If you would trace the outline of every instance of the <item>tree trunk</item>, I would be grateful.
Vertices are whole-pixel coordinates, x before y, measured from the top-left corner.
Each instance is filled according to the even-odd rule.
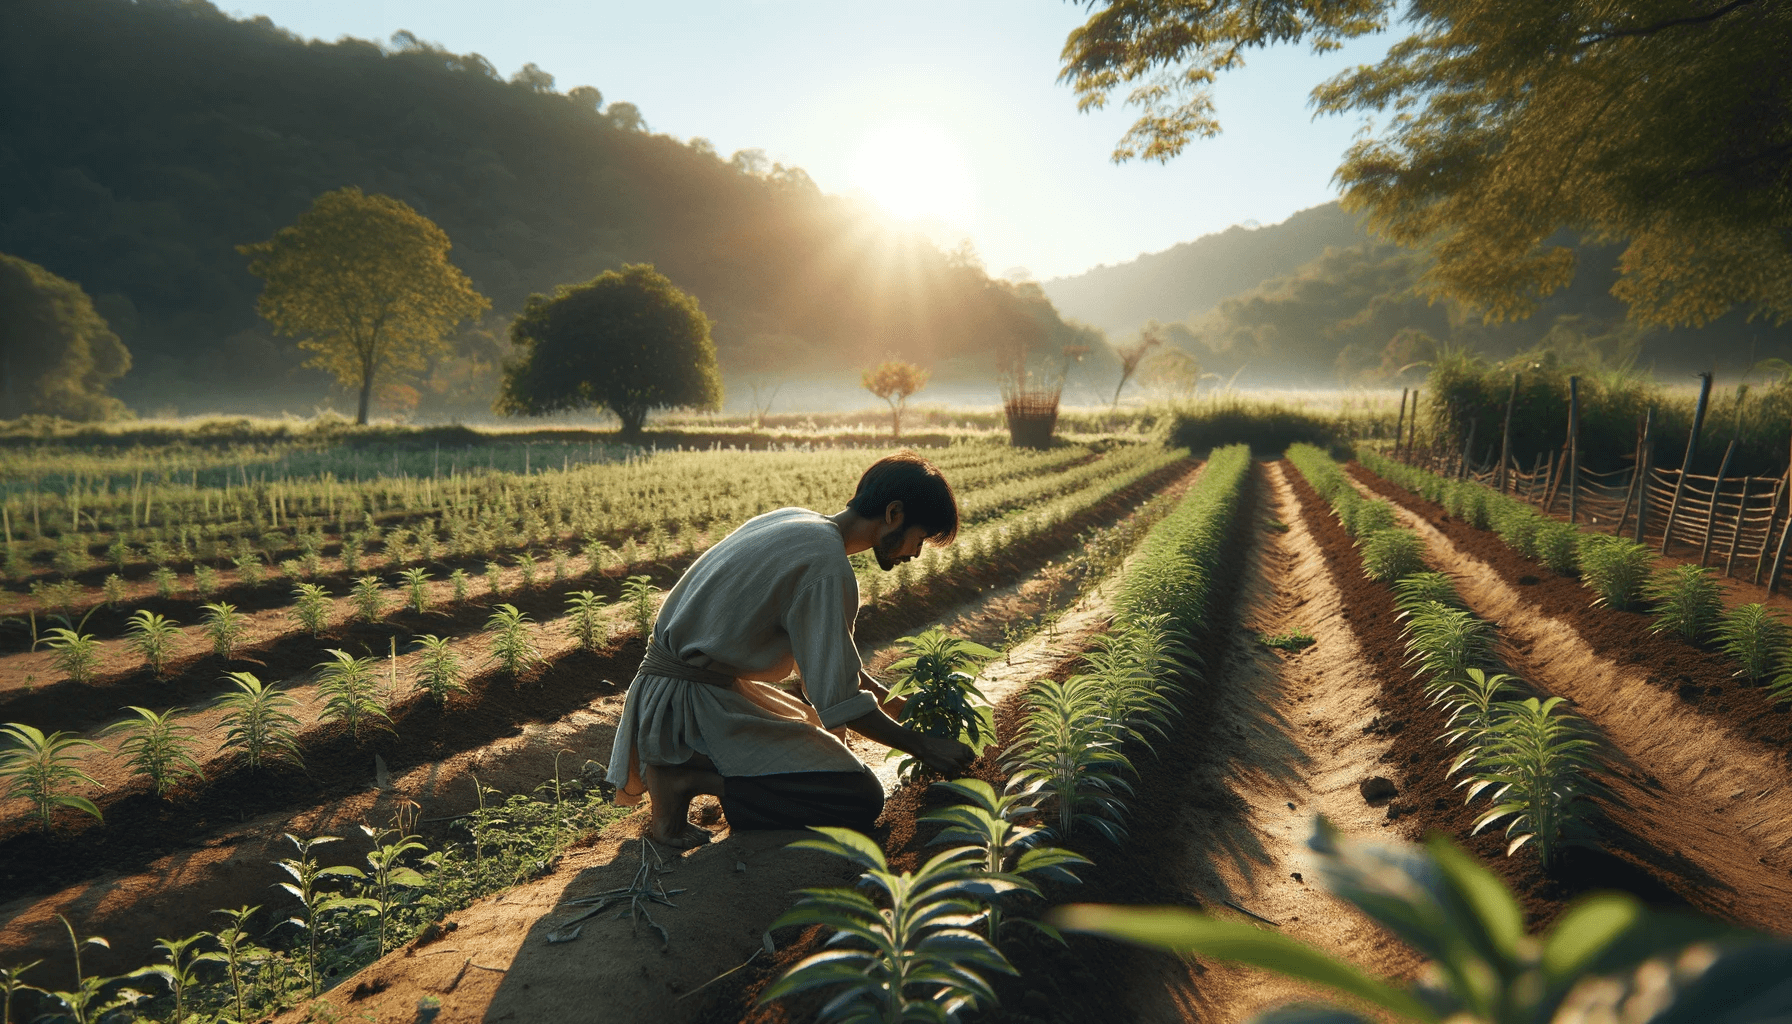
[[[893,435],[893,439],[899,439],[900,435],[900,424],[901,410],[900,406],[891,401]]]
[[[643,432],[645,419],[647,414],[647,408],[618,408],[614,410],[621,422],[621,436],[629,438],[638,438]]]
[[[367,425],[370,405],[370,399],[373,382],[371,373],[366,373],[360,390],[356,425]]]

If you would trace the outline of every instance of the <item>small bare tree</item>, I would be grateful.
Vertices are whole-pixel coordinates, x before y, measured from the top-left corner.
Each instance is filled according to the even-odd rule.
[[[1115,351],[1121,362],[1121,375],[1114,394],[1112,405],[1117,410],[1119,396],[1125,385],[1133,376],[1149,352],[1165,342],[1154,320],[1143,329],[1137,341],[1127,345],[1116,346]]]
[[[869,391],[889,403],[892,412],[893,436],[900,438],[900,425],[907,398],[924,388],[932,372],[918,365],[898,360],[886,360],[875,367],[862,372],[862,384]]]

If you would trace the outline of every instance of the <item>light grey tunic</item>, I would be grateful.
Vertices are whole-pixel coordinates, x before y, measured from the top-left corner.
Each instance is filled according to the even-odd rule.
[[[861,770],[861,761],[830,731],[878,708],[874,695],[859,689],[860,662],[852,633],[859,601],[858,589],[839,528],[821,514],[802,508],[783,508],[752,518],[698,558],[664,600],[654,627],[654,639],[682,662],[735,676],[733,688],[649,674],[638,675],[628,691],[609,763],[608,780],[617,787],[617,804],[637,804],[645,790],[640,764],[679,765],[699,753],[709,757],[723,776],[751,776],[796,772]],[[784,679],[794,665],[799,671],[809,706],[767,683]]]

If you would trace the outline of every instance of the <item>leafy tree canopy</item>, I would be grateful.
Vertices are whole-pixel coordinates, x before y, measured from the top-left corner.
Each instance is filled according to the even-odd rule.
[[[1792,88],[1785,55],[1792,50],[1792,6],[1760,0],[1649,0],[1618,6],[1584,0],[1528,0],[1498,5],[1456,0],[1212,0],[1097,0],[1095,13],[1065,43],[1063,77],[1074,83],[1082,109],[1100,108],[1123,85],[1140,116],[1115,150],[1115,159],[1171,159],[1191,140],[1219,131],[1209,85],[1253,47],[1306,42],[1317,52],[1400,22],[1413,30],[1379,64],[1349,70],[1314,90],[1320,112],[1383,114],[1382,133],[1353,145],[1338,173],[1348,208],[1365,210],[1375,231],[1403,245],[1430,247],[1425,289],[1472,303],[1490,320],[1526,316],[1575,274],[1574,252],[1554,236],[1564,228],[1600,243],[1625,243],[1614,291],[1640,323],[1699,326],[1740,305],[1784,323],[1792,313]]]
[[[108,385],[126,372],[131,364],[130,354],[80,286],[20,257],[0,253],[0,419],[12,419],[31,413],[77,420],[111,419],[124,413],[123,403],[105,393]]]
[[[888,403],[892,412],[893,436],[900,437],[900,421],[907,399],[924,388],[931,376],[931,370],[915,364],[899,360],[885,360],[874,367],[863,370],[861,376],[862,387]]]
[[[639,434],[650,409],[680,407],[718,409],[724,395],[708,318],[695,300],[648,264],[630,264],[580,285],[560,286],[552,297],[532,294],[511,328],[511,339],[521,356],[507,367],[494,409],[510,415],[538,415],[596,407],[606,408],[622,420],[624,434]]]
[[[387,196],[366,194],[351,185],[318,197],[307,212],[266,242],[238,247],[253,258],[249,270],[267,282],[257,308],[279,333],[303,337],[298,346],[314,353],[308,365],[331,372],[342,386],[359,390],[357,424],[366,424],[376,378],[423,370],[428,355],[447,351],[443,337],[460,322],[480,316],[491,304],[448,259],[449,236],[405,203]]]

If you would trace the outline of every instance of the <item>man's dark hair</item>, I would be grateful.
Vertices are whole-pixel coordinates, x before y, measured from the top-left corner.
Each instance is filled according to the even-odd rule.
[[[918,454],[905,450],[878,460],[865,471],[849,504],[852,511],[865,518],[882,520],[888,505],[895,501],[901,501],[905,527],[918,526],[924,529],[928,541],[940,547],[951,543],[959,528],[958,508],[951,487],[936,467]]]

